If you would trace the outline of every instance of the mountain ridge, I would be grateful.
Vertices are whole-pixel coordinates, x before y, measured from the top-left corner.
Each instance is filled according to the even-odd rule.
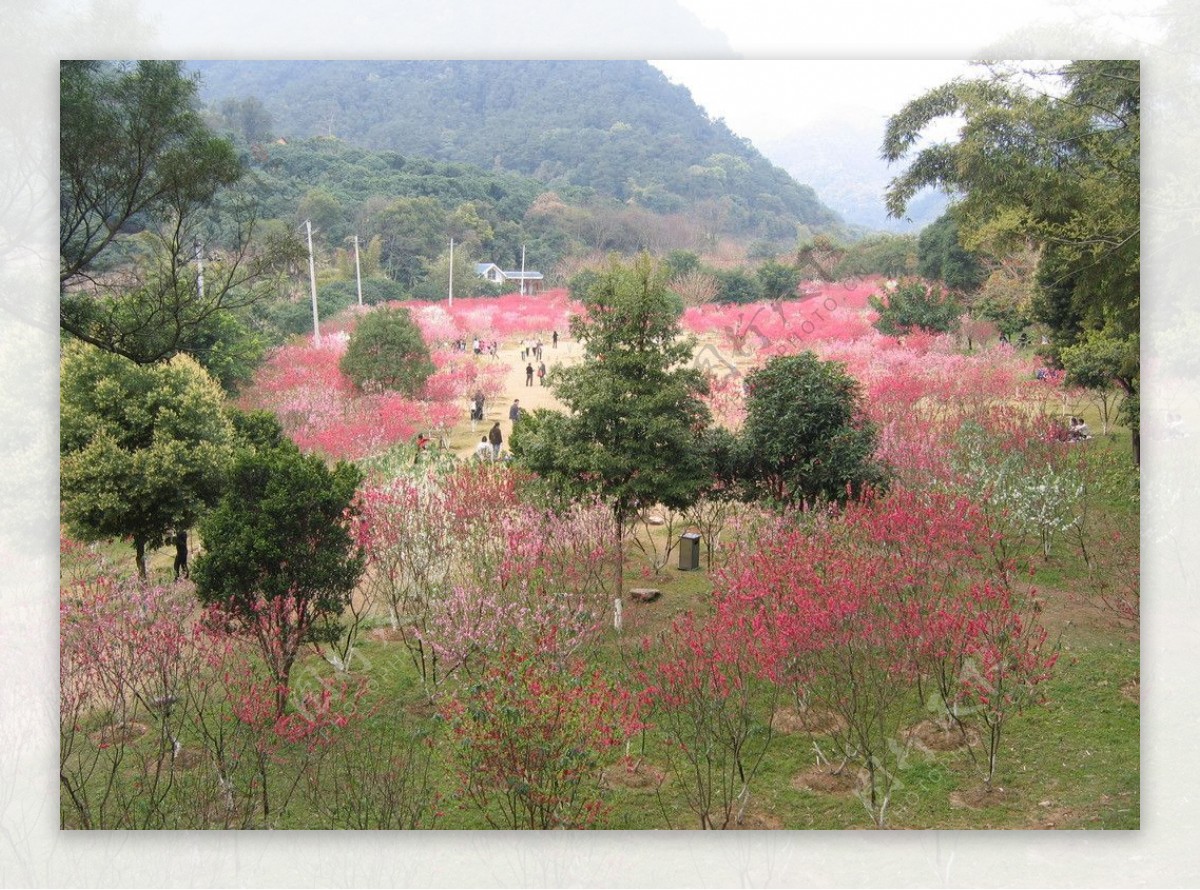
[[[643,61],[314,61],[188,62],[201,76],[200,98],[212,104],[256,96],[274,120],[276,132],[290,138],[332,135],[366,149],[427,157],[531,176],[550,189],[568,186],[584,188],[661,214],[692,210],[719,215],[725,231],[780,242],[793,241],[800,225],[817,231],[841,225],[841,216],[819,199],[816,192],[770,160],[752,144],[703,111],[685,87],[670,82],[662,72]]]

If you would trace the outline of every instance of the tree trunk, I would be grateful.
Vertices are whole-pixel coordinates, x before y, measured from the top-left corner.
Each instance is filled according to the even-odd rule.
[[[621,515],[616,521],[617,556],[616,565],[615,588],[615,599],[623,599],[624,546],[624,519]]]
[[[145,551],[145,541],[140,538],[135,538],[134,542],[135,554],[135,563],[139,579],[145,581],[147,577],[147,573]]]

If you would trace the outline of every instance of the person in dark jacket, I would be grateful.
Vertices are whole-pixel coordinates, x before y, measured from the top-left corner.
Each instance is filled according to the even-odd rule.
[[[494,460],[499,459],[500,452],[503,441],[503,437],[501,431],[499,421],[495,422],[488,435],[488,440],[492,447]]]

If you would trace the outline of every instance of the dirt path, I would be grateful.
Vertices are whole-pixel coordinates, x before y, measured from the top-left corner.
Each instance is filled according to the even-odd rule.
[[[465,458],[472,456],[482,436],[486,434],[494,422],[499,421],[506,443],[512,429],[508,413],[514,400],[519,400],[522,409],[528,412],[539,408],[562,409],[561,403],[554,397],[550,388],[539,384],[536,373],[531,387],[526,385],[526,366],[531,363],[536,371],[538,364],[536,358],[521,359],[522,344],[519,340],[501,344],[496,360],[486,355],[478,360],[483,363],[500,362],[507,370],[502,393],[485,404],[484,421],[473,424],[466,415],[467,408],[464,404],[464,417],[450,432],[449,446],[456,455]],[[583,351],[579,344],[561,333],[557,348],[552,347],[549,334],[543,336],[543,359],[548,371],[556,367],[576,364],[581,360]]]

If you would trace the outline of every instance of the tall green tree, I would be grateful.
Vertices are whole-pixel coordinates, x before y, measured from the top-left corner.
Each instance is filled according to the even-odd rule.
[[[219,386],[192,358],[180,355],[169,361],[145,366],[79,342],[66,346],[61,366],[60,417],[60,478],[63,521],[74,536],[84,540],[132,538],[139,576],[146,577],[146,549],[163,545],[175,533],[186,530],[218,499],[232,457],[233,428],[224,410],[224,398]]]
[[[858,384],[839,363],[822,360],[811,352],[775,357],[747,377],[747,417],[737,441],[738,466],[736,473],[750,498],[791,506],[822,499],[841,501],[885,481],[885,469],[873,458],[878,434],[862,411]]]
[[[340,362],[341,369],[360,390],[383,389],[398,390],[410,396],[416,395],[434,370],[429,350],[407,307],[392,308],[387,306],[374,309],[360,318]]]
[[[912,156],[908,167],[892,182],[887,195],[888,212],[898,217],[919,189],[936,185],[958,196],[953,210],[965,249],[986,248],[996,256],[1030,241],[1041,250],[1032,315],[1050,329],[1049,359],[1060,362],[1062,351],[1096,331],[1131,344],[1138,338],[1140,297],[1140,68],[1137,60],[1085,60],[1071,62],[1056,70],[1027,71],[998,65],[988,68],[984,77],[954,80],[911,101],[889,120],[883,147],[884,157],[893,162]],[[936,120],[954,116],[962,117],[959,140],[915,149],[924,131]],[[1136,417],[1131,417],[1135,460],[1139,451]],[[1139,373],[1128,375],[1136,397]]]
[[[180,63],[159,61],[120,63],[65,60],[60,67],[60,327],[69,335],[140,363],[160,361],[179,352],[191,353],[204,363],[214,339],[221,339],[221,314],[253,305],[262,295],[255,286],[282,272],[300,250],[297,238],[257,238],[255,207],[233,188],[244,172],[231,143],[209,132],[196,108],[196,79],[183,75]]]
[[[282,714],[287,702],[290,673],[302,646],[341,615],[364,568],[364,558],[349,529],[355,493],[362,476],[357,468],[341,461],[331,470],[318,457],[302,455],[290,441],[278,445],[243,451],[233,466],[228,485],[218,505],[198,526],[205,547],[192,572],[200,601],[219,608],[255,640],[277,686],[276,711]]]
[[[945,292],[937,285],[929,286],[919,280],[913,279],[899,284],[895,290],[887,291],[883,296],[873,295],[869,297],[870,304],[880,314],[874,325],[880,332],[890,336],[899,336],[916,329],[939,333],[957,329],[963,306],[953,295]]]
[[[918,242],[917,272],[927,280],[940,281],[949,289],[964,292],[976,292],[986,279],[987,273],[975,255],[965,250],[960,243],[957,223],[948,212],[922,230]]]
[[[759,282],[761,299],[769,301],[794,298],[801,276],[800,270],[793,266],[785,265],[774,260],[768,260],[759,267],[756,273]]]
[[[701,397],[707,388],[701,373],[688,366],[694,342],[680,336],[681,304],[667,291],[665,273],[644,253],[631,266],[612,261],[583,297],[583,313],[571,318],[571,335],[584,345],[585,361],[575,366],[553,370],[549,382],[568,413],[539,411],[517,423],[509,442],[515,457],[559,491],[571,497],[597,493],[610,504],[618,528],[624,530],[639,509],[659,504],[679,508],[693,502],[709,476],[699,440],[710,419]]]

